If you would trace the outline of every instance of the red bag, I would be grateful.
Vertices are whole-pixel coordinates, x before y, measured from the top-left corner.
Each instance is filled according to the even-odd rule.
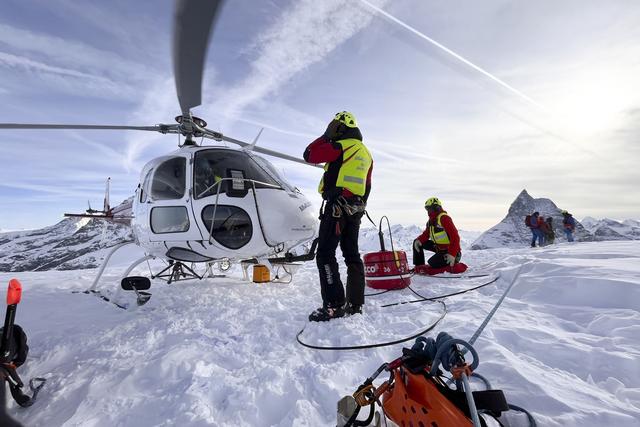
[[[367,286],[376,289],[401,289],[410,285],[410,279],[409,268],[405,251],[382,251],[366,254],[363,257],[365,272],[365,279]]]

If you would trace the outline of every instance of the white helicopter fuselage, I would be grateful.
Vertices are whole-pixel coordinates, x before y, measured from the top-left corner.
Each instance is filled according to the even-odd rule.
[[[134,197],[132,227],[136,242],[149,255],[181,261],[202,262],[223,259],[234,261],[275,256],[315,238],[317,226],[316,215],[309,200],[296,188],[286,182],[268,161],[247,150],[218,147],[185,146],[170,154],[150,161],[142,170],[140,184]]]

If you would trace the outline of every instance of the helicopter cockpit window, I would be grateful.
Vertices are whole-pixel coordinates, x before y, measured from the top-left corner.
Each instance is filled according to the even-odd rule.
[[[253,155],[252,157],[258,165],[276,181],[283,187],[290,192],[294,192],[299,191],[294,187],[287,183],[277,170],[272,163],[261,157]]]
[[[166,161],[158,166],[154,175],[151,188],[151,196],[153,200],[165,200],[180,199],[184,196],[186,185],[185,175],[186,161],[185,157],[176,157]]]
[[[162,233],[174,233],[185,232],[189,230],[189,219],[186,207],[182,206],[174,206],[163,207],[154,207],[151,211],[151,226],[152,232],[157,234]]]
[[[198,151],[195,156],[194,179],[195,198],[197,199],[209,196],[214,196],[219,192],[224,193],[231,180],[225,181],[218,185],[223,178],[237,178],[232,173],[233,170],[237,174],[240,170],[244,175],[245,179],[259,181],[254,185],[258,188],[277,188],[281,185],[268,174],[246,153],[239,151],[212,149]],[[248,181],[244,188],[248,188],[252,185]],[[260,183],[266,183],[266,185]]]
[[[230,249],[237,249],[245,245],[251,240],[252,234],[252,224],[251,219],[246,211],[235,206],[217,205],[207,205],[202,212],[202,219],[211,235],[217,242]],[[211,229],[213,221],[213,231]],[[215,219],[213,217],[215,210]]]

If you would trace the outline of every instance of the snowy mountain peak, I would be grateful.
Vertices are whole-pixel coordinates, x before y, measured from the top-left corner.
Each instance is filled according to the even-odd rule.
[[[594,236],[596,240],[636,240],[640,239],[640,221],[629,219],[620,222],[612,219],[606,218],[598,220],[587,216],[585,226]]]
[[[531,239],[531,232],[524,222],[525,216],[537,211],[544,218],[552,217],[553,229],[557,240],[565,241],[562,222],[563,218],[561,211],[553,201],[547,198],[533,198],[524,188],[509,207],[507,215],[500,223],[481,234],[479,238],[471,244],[471,249],[483,249],[501,247],[520,247],[528,245]],[[577,221],[576,229],[574,236],[577,241],[589,241],[594,240],[593,236]]]
[[[4,233],[0,233],[0,271],[8,272],[49,270],[53,269],[64,270],[70,269],[93,268],[99,265],[104,254],[97,256],[96,252],[133,238],[129,227],[124,225],[98,219],[86,218],[66,218],[55,225],[35,230]]]

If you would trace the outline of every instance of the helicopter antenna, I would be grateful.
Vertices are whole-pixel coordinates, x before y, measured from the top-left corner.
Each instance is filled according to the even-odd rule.
[[[252,151],[255,148],[256,144],[264,129],[265,128],[261,128],[257,135],[254,139],[252,143],[246,147],[244,148],[248,151]]]
[[[109,199],[110,187],[110,177],[107,178],[106,184],[105,195],[103,205],[103,212],[107,213],[108,212],[110,211],[110,203]]]

